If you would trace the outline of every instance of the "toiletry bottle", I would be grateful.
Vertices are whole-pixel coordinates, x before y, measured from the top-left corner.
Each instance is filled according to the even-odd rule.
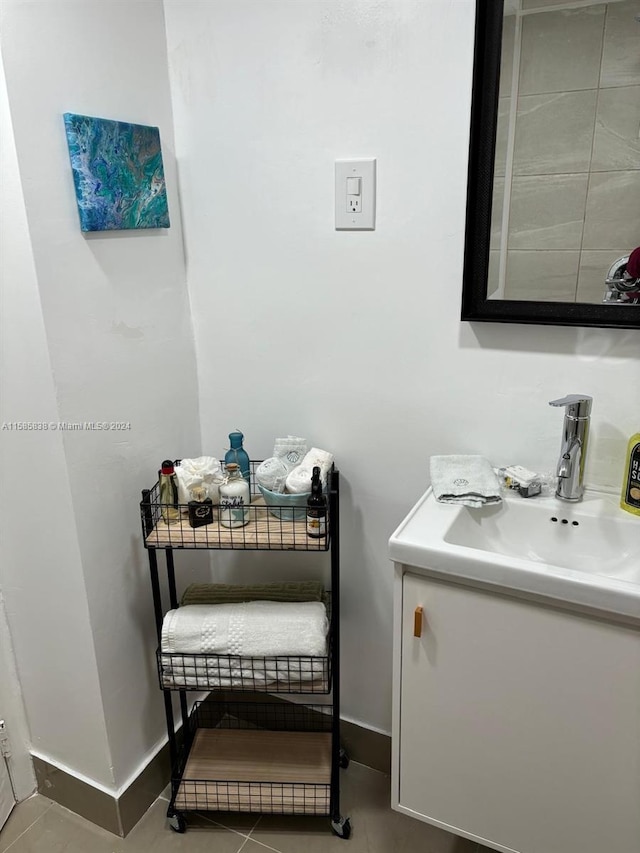
[[[317,466],[313,468],[311,486],[311,494],[307,500],[306,527],[308,536],[314,538],[322,538],[326,536],[327,497],[322,493],[322,484],[320,478],[320,467]]]
[[[177,523],[180,519],[180,511],[178,501],[178,489],[177,478],[174,468],[174,463],[170,460],[164,460],[159,474],[159,493],[162,519],[167,524]]]
[[[622,509],[633,514],[640,516],[640,433],[637,433],[631,437],[628,445],[620,505]]]
[[[225,454],[225,464],[232,463],[237,463],[240,469],[242,475],[250,488],[250,462],[249,457],[243,446],[243,433],[237,430],[229,434],[230,447]]]
[[[211,498],[207,497],[205,488],[201,485],[192,488],[191,491],[192,500],[188,502],[189,523],[192,528],[197,528],[209,524],[213,521],[213,502]]]
[[[240,527],[249,523],[249,512],[247,508],[250,502],[249,486],[243,477],[237,463],[231,462],[226,465],[227,479],[220,487],[219,521],[221,525],[230,528]]]

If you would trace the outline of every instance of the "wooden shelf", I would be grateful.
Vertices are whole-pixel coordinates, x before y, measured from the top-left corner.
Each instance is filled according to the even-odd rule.
[[[169,525],[160,519],[145,541],[148,548],[181,548],[226,549],[327,551],[330,538],[317,539],[307,536],[305,521],[283,521],[273,515],[265,506],[263,498],[256,496],[248,509],[250,520],[244,527],[228,528],[221,525],[216,517],[213,523],[197,528],[190,528],[187,516],[183,514],[179,522]],[[159,512],[156,505],[152,505],[154,512]]]
[[[328,814],[330,809],[331,733],[200,728],[196,732],[175,800],[175,808],[183,810],[203,810],[292,814]]]

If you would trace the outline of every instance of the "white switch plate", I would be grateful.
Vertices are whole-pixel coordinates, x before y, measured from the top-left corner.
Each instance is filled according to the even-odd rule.
[[[375,230],[376,162],[375,158],[361,160],[341,160],[335,162],[335,230]],[[360,196],[348,195],[347,178],[360,177]]]

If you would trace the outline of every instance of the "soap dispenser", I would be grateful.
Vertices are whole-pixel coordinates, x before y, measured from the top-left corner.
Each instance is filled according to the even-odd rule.
[[[640,432],[632,436],[628,445],[620,505],[622,509],[633,514],[640,516]]]

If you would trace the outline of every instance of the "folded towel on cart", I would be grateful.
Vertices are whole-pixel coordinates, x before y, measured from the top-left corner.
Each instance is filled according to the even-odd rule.
[[[322,602],[278,602],[261,600],[238,603],[189,605],[168,612],[163,621],[161,640],[161,653],[175,653],[225,655],[237,655],[243,657],[292,656],[326,656],[328,623],[326,610]]]
[[[181,605],[233,603],[258,600],[265,600],[286,602],[319,601],[323,599],[324,588],[322,582],[310,581],[294,581],[290,582],[276,582],[260,584],[242,585],[206,583],[191,583],[184,592],[181,601]]]
[[[271,657],[246,659],[236,656],[207,657],[175,654],[161,656],[161,673],[163,686],[172,687],[194,687],[203,689],[232,687],[249,689],[279,682],[288,686],[300,682],[322,681],[328,679],[328,659],[324,657],[291,657],[277,658]]]

